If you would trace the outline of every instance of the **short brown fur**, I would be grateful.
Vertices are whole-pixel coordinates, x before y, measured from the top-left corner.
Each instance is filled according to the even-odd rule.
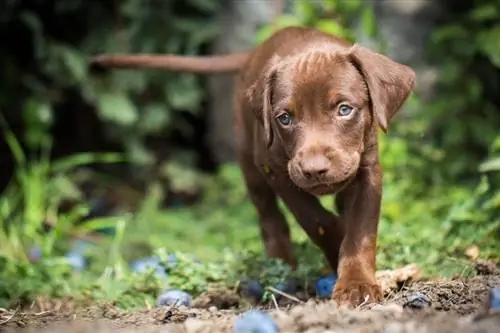
[[[416,76],[412,69],[372,51],[310,28],[291,27],[280,30],[250,53],[237,79],[235,96],[236,124],[239,145],[238,158],[250,197],[258,212],[261,234],[268,256],[281,258],[294,267],[296,262],[291,243],[288,224],[278,206],[277,197],[281,198],[310,238],[323,252],[331,266],[338,274],[338,280],[332,295],[333,299],[343,304],[356,305],[366,301],[375,303],[383,298],[375,277],[375,265],[376,243],[382,192],[382,170],[379,162],[377,140],[377,126],[386,131],[389,124],[412,91]],[[323,208],[316,196],[336,193],[337,216]]]

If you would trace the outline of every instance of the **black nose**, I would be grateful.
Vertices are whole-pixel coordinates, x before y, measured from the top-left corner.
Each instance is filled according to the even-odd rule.
[[[329,159],[322,155],[313,155],[315,156],[310,156],[303,159],[300,164],[301,171],[306,178],[320,178],[325,176],[329,169],[330,163]]]

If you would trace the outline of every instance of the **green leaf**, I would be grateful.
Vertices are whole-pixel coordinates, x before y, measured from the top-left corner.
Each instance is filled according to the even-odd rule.
[[[24,151],[19,141],[15,135],[12,131],[10,127],[1,113],[0,114],[0,126],[2,129],[5,140],[11,152],[12,153],[17,164],[20,166],[24,165],[26,162],[26,156]]]
[[[375,37],[377,33],[377,24],[375,15],[371,7],[372,6],[366,6],[363,10],[362,12],[361,21],[362,28],[365,34],[369,37]]]
[[[44,28],[42,23],[38,16],[34,13],[30,11],[24,11],[19,15],[19,19],[30,28],[33,34],[33,41],[35,54],[35,58],[40,59],[45,54],[46,50],[46,40],[44,37]]]
[[[195,111],[199,106],[201,102],[203,95],[201,90],[198,86],[194,75],[187,74],[183,74],[178,76],[178,80],[171,80],[167,81],[166,87],[165,91],[166,97],[172,107],[172,108],[182,110],[191,111]]]
[[[291,26],[302,26],[305,24],[298,16],[285,14],[278,17],[273,25],[269,24],[262,28],[257,31],[255,39],[257,44],[261,43],[272,35],[273,32],[279,29]]]
[[[158,133],[164,130],[165,126],[169,123],[171,116],[170,111],[164,104],[160,103],[155,103],[144,107],[142,116],[139,123],[139,128],[141,132],[146,133]]]
[[[215,13],[220,7],[219,2],[217,1],[197,0],[188,0],[186,1],[195,7],[199,10],[204,11],[208,13]]]
[[[60,49],[60,54],[63,62],[65,66],[73,78],[78,82],[80,82],[85,79],[87,72],[87,64],[86,60],[81,53],[69,47],[65,47]]]
[[[346,32],[344,28],[339,24],[333,20],[327,19],[329,20],[324,19],[326,20],[319,20],[316,25],[317,28],[322,31],[333,35],[340,36],[344,36]]]
[[[490,60],[495,66],[500,68],[500,24],[490,29],[482,32],[477,36],[476,42],[479,48]]]
[[[80,225],[78,226],[77,230],[82,233],[87,232],[95,231],[95,230],[111,228],[115,228],[120,220],[116,217],[115,216],[112,216],[108,217],[100,217],[91,219],[86,221]]]
[[[99,97],[99,115],[106,120],[123,126],[130,126],[137,122],[139,117],[137,110],[135,106],[131,101],[125,94],[117,92],[108,92],[102,93]]]
[[[57,160],[52,162],[52,171],[55,173],[63,173],[80,166],[88,165],[94,163],[117,163],[121,162],[126,161],[124,155],[119,153],[79,153],[77,154],[73,154],[67,157],[60,158]]]
[[[493,3],[488,3],[481,6],[479,6],[475,8],[471,11],[469,15],[472,20],[479,21],[495,20],[499,18],[500,12],[498,6]]]
[[[438,44],[448,40],[460,40],[468,37],[469,33],[467,29],[461,25],[457,24],[455,25],[448,25],[439,29],[432,33],[431,37],[433,44]]]
[[[494,157],[496,158],[492,158],[484,162],[479,165],[479,171],[481,172],[500,171],[500,157]]]

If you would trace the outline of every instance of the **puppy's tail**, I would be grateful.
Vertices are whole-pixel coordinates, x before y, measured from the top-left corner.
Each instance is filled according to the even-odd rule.
[[[137,69],[153,69],[202,74],[232,73],[237,72],[244,66],[249,57],[250,52],[246,53],[239,53],[223,55],[205,56],[187,56],[144,54],[137,55],[125,54],[110,54],[100,55],[90,58],[90,68],[93,70],[104,70],[108,68]]]

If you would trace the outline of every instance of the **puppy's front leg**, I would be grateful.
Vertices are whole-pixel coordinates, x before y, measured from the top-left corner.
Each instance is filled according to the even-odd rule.
[[[338,194],[337,198],[340,202],[342,208],[341,213],[341,218],[345,226],[345,235],[340,250],[338,272],[339,277],[332,296],[334,300],[341,304],[356,306],[363,302],[380,302],[383,297],[382,292],[375,278],[376,260],[376,249],[377,233],[380,213],[382,186],[382,171],[380,165],[377,163],[369,167],[361,168],[353,184]]]
[[[299,189],[288,180],[280,182],[274,187],[279,191],[277,192],[303,229],[312,241],[321,249],[332,269],[336,271],[338,264],[339,252],[344,234],[344,229],[342,224],[338,217],[323,207],[318,198]]]

